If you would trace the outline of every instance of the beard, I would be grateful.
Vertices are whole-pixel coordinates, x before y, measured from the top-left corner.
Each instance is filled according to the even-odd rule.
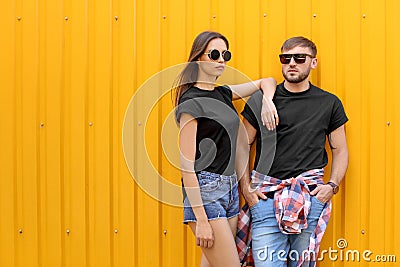
[[[310,69],[309,69],[306,71],[301,73],[300,72],[298,76],[291,76],[287,75],[284,71],[282,71],[283,77],[284,75],[285,80],[291,83],[299,83],[303,81],[308,77],[310,73]]]

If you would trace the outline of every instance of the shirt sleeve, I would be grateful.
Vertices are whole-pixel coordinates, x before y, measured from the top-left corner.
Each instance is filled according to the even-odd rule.
[[[241,114],[242,114],[244,118],[248,120],[251,125],[256,129],[260,129],[259,121],[260,123],[261,121],[261,107],[262,93],[259,89],[258,91],[252,94],[252,95],[247,102]]]
[[[233,94],[231,89],[228,85],[224,85],[219,87],[221,88],[219,89],[221,93],[227,101],[232,101],[232,98]]]
[[[335,130],[346,123],[348,120],[348,119],[344,110],[342,103],[339,98],[336,97],[335,100],[332,111],[331,118],[328,129],[328,134]]]
[[[184,96],[180,99],[179,104],[176,108],[176,119],[178,123],[180,123],[180,119],[183,113],[185,113],[189,114],[195,118],[196,119],[202,116],[203,112],[203,110],[198,100],[198,98],[193,97],[193,98],[189,95],[185,96]]]

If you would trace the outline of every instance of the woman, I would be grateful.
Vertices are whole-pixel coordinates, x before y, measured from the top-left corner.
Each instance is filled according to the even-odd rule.
[[[278,121],[278,117],[272,99],[276,86],[275,80],[271,78],[263,79],[243,84],[227,86],[216,86],[215,81],[223,73],[226,63],[231,57],[228,40],[222,34],[207,31],[200,34],[194,40],[187,65],[178,77],[175,96],[176,118],[180,126],[180,134],[181,164],[184,199],[184,223],[189,225],[196,238],[196,244],[201,247],[203,254],[200,266],[240,266],[234,239],[237,225],[237,216],[239,212],[239,199],[234,161],[239,123],[239,117],[233,105],[232,100],[248,96],[261,88],[264,93],[263,110],[262,114],[263,120],[268,129],[273,130]]]

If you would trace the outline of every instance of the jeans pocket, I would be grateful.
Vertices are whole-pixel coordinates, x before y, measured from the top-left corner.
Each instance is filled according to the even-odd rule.
[[[248,208],[251,210],[255,209],[259,204],[260,204],[261,200],[260,198],[257,203],[250,207]]]
[[[325,203],[320,200],[315,196],[313,198],[315,199],[316,203],[320,203],[319,204],[324,206],[326,203]]]
[[[213,179],[201,178],[203,179],[199,179],[199,184],[201,193],[202,192],[212,192],[216,190],[220,187],[221,183],[221,181],[217,179]]]
[[[263,200],[264,199],[259,199],[259,200],[254,206],[250,207],[250,210],[252,218],[253,223],[263,221],[268,215],[266,208],[268,208],[267,205],[268,207],[270,203],[267,203],[267,201],[271,201],[269,199]],[[274,215],[273,216],[274,218]]]

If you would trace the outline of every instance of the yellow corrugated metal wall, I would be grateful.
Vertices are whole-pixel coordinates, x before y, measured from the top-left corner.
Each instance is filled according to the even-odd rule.
[[[230,39],[233,58],[229,65],[238,69],[253,79],[271,75],[281,82],[280,65],[277,56],[281,44],[288,36],[303,35],[312,38],[319,48],[319,67],[311,76],[314,83],[336,94],[342,99],[350,120],[347,125],[350,165],[340,193],[334,200],[334,213],[324,240],[322,249],[371,251],[371,260],[377,255],[400,255],[399,204],[396,198],[399,176],[400,152],[400,88],[397,81],[400,39],[400,0],[288,0],[272,1],[216,0],[210,1],[158,0],[75,0],[53,1],[25,0],[2,0],[0,12],[0,266],[196,266],[200,258],[199,250],[195,247],[192,233],[181,224],[182,209],[158,201],[141,190],[133,180],[124,158],[122,140],[124,116],[130,100],[139,87],[155,73],[186,60],[193,39],[199,32],[209,29],[220,31]],[[171,111],[171,102],[165,101],[155,108],[156,119],[148,119],[146,145],[159,172],[179,185],[179,173],[162,154],[163,147],[159,139],[164,119]],[[396,266],[396,263],[347,261],[338,252],[336,261],[325,258],[320,266]],[[152,179],[155,174],[147,169],[134,141],[130,150],[136,158],[134,165],[141,177]],[[348,244],[347,248],[339,249],[335,241],[344,237]],[[139,120],[143,119],[140,107],[136,107],[134,117]],[[133,126],[127,125],[137,140],[141,138]]]

